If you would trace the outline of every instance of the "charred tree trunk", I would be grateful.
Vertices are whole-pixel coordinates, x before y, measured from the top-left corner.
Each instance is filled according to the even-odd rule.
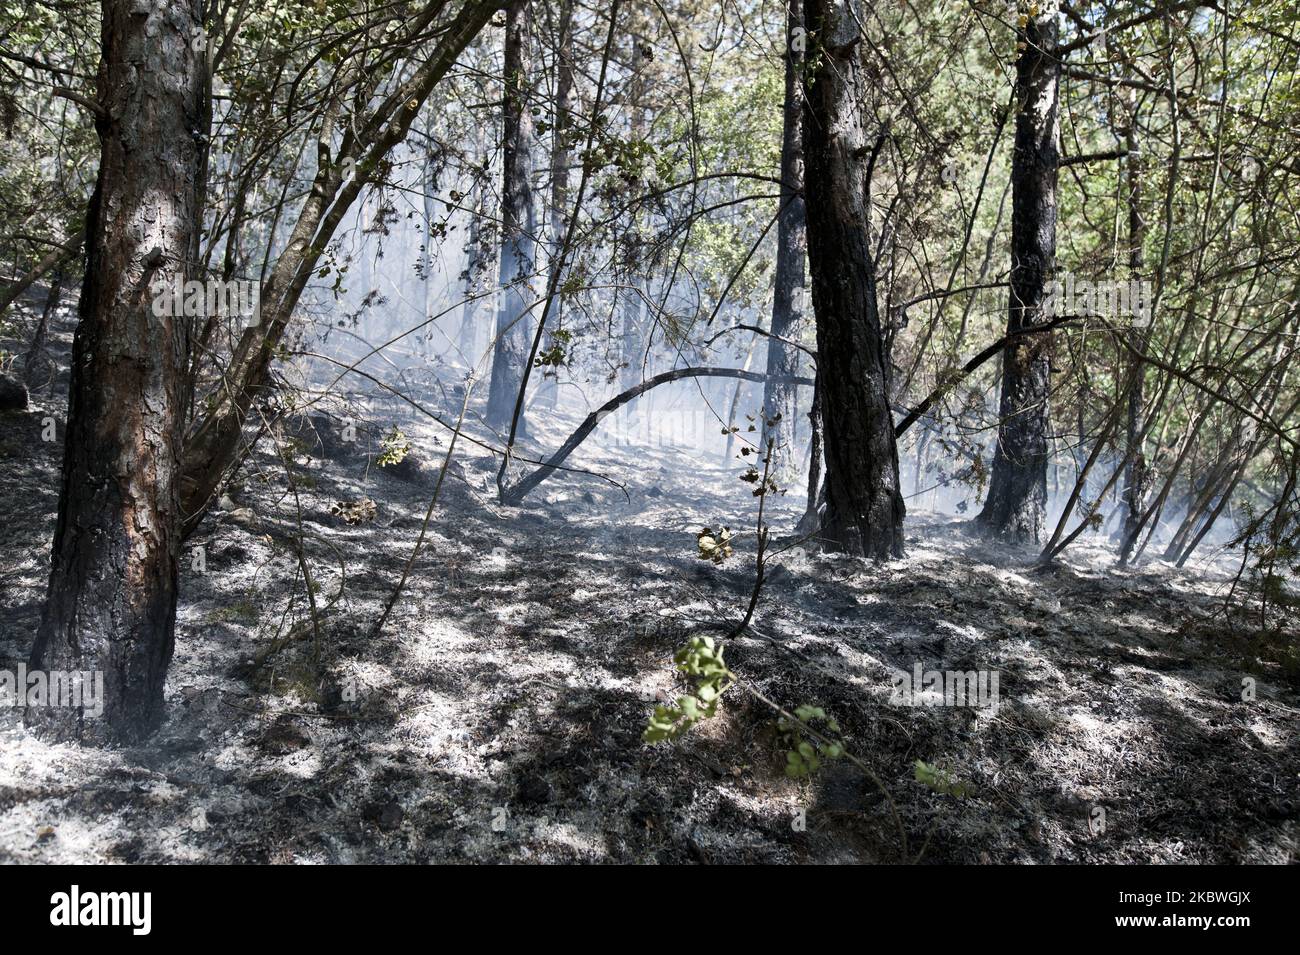
[[[800,120],[802,110],[797,79],[802,68],[803,9],[802,0],[788,0],[787,38],[780,194],[771,335],[768,341],[767,370],[770,377],[764,388],[763,412],[764,422],[762,448],[774,444],[772,470],[782,481],[789,480],[795,471],[797,407],[795,388],[785,382],[799,371],[799,352],[780,339],[797,340],[803,321],[800,295],[806,279],[805,261],[807,249],[806,214],[802,193],[804,176]]]
[[[904,507],[900,489],[897,449],[888,397],[888,355],[878,309],[868,218],[869,148],[863,126],[864,75],[859,62],[859,22],[865,22],[859,3],[810,0],[805,4],[807,29],[817,48],[817,69],[806,86],[803,125],[806,171],[807,234],[817,335],[819,397],[823,427],[827,500],[821,535],[828,546],[853,554],[881,559],[902,556]]]
[[[33,669],[103,672],[104,720],[87,719],[83,710],[55,707],[28,710],[29,721],[61,737],[132,740],[147,736],[163,719],[163,684],[173,649],[180,522],[177,477],[183,426],[187,332],[184,318],[155,314],[149,290],[156,279],[187,272],[197,257],[204,144],[205,55],[190,42],[203,25],[199,0],[104,0],[99,80],[101,162],[87,225],[88,259],[75,338],[60,499],[48,595],[31,658]]]
[[[1142,357],[1147,346],[1150,329],[1134,328],[1130,332],[1135,353],[1128,383],[1126,429],[1126,465],[1123,497],[1124,521],[1120,540],[1135,538],[1147,481],[1147,465],[1142,446],[1146,429],[1143,417],[1145,402],[1145,369]],[[1126,135],[1127,197],[1129,228],[1129,266],[1132,279],[1139,279],[1144,265],[1145,225],[1142,214],[1142,162],[1137,127],[1137,111],[1135,107]]]
[[[499,278],[501,289],[486,419],[489,426],[504,431],[510,428],[529,348],[527,290],[535,267],[536,249],[532,186],[532,155],[533,123],[527,96],[531,73],[529,0],[516,0],[507,7],[504,74],[503,147],[502,237]],[[522,409],[517,431],[520,436],[528,434]]]
[[[1015,140],[1011,174],[1013,197],[1012,238],[1008,334],[1051,321],[1046,304],[1055,256],[1057,211],[1059,62],[1056,58],[1057,10],[1051,6],[1028,20],[1018,35],[1023,47],[1017,62]],[[995,535],[1022,542],[1038,542],[1046,518],[1051,335],[1018,336],[1004,351],[999,429],[988,497],[977,521]]]

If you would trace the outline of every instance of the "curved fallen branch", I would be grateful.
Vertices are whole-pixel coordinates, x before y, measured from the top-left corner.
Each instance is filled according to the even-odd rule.
[[[503,505],[516,506],[532,490],[550,476],[598,425],[600,421],[623,405],[659,385],[689,378],[706,377],[736,378],[759,383],[767,381],[768,375],[738,369],[703,367],[688,367],[662,373],[650,378],[612,398],[588,416],[561,446],[546,462],[513,486],[503,489],[499,498]],[[794,377],[787,380],[799,385],[812,386],[813,380],[809,378]]]

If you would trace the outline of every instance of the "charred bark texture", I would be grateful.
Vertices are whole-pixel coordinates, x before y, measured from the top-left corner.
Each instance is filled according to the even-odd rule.
[[[828,547],[881,560],[902,556],[904,505],[900,490],[897,451],[888,396],[888,354],[878,309],[867,209],[869,148],[863,126],[864,76],[859,60],[859,23],[867,22],[859,3],[812,0],[805,5],[810,54],[816,49],[817,68],[806,85],[803,124],[806,171],[807,236],[817,334],[819,396],[823,428],[827,500],[821,535]]]
[[[503,230],[499,272],[501,285],[486,420],[491,427],[504,431],[510,428],[529,350],[527,291],[536,262],[535,220],[532,190],[532,156],[533,122],[528,101],[531,67],[529,41],[531,14],[528,0],[515,0],[507,9],[504,68],[505,72],[502,224]],[[522,409],[516,432],[522,437],[528,433]]]
[[[1145,367],[1144,360],[1150,329],[1133,328],[1130,333],[1134,352],[1127,393],[1125,488],[1123,494],[1124,520],[1121,539],[1125,541],[1136,538],[1147,482],[1147,464],[1142,446],[1146,429],[1143,414],[1145,406]],[[1143,167],[1137,128],[1138,116],[1134,107],[1126,136],[1127,192],[1130,275],[1138,279],[1144,266],[1145,224],[1142,211]]]
[[[148,735],[163,719],[163,684],[173,649],[180,519],[177,478],[182,433],[187,330],[184,318],[154,315],[149,287],[159,277],[188,272],[197,255],[205,142],[205,55],[191,42],[203,25],[199,0],[104,0],[99,86],[101,162],[87,226],[87,264],[74,343],[60,501],[48,595],[30,662],[37,670],[102,671],[104,683],[104,718],[91,720],[82,709],[48,706],[26,710],[29,722],[62,738],[135,740]]]
[[[1056,58],[1057,14],[1054,3],[1028,20],[1019,35],[1022,48],[1017,61],[1015,139],[1011,174],[1013,205],[1008,335],[1052,321],[1046,303],[1054,265],[1057,214],[1059,62]],[[1018,335],[1004,351],[999,426],[988,497],[977,521],[992,534],[1020,542],[1038,542],[1046,519],[1051,335]]]

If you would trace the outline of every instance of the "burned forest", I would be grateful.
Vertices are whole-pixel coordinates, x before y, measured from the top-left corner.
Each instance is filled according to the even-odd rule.
[[[1277,866],[1300,861],[1300,42],[1298,0],[435,0],[0,0],[0,862],[26,865],[461,863]]]

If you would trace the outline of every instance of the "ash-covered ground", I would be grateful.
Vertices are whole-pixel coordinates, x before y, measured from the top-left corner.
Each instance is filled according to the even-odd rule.
[[[791,547],[803,491],[769,502],[775,549],[752,629],[727,643],[726,658],[742,684],[727,692],[719,713],[671,744],[640,741],[653,706],[685,689],[671,658],[690,635],[740,618],[753,588],[756,499],[719,456],[591,439],[569,462],[625,482],[628,494],[589,474],[554,475],[516,509],[495,503],[495,456],[466,441],[458,446],[420,555],[384,629],[373,628],[418,538],[449,435],[433,422],[404,422],[412,454],[398,467],[376,466],[388,420],[359,421],[356,442],[341,440],[347,408],[320,406],[264,442],[188,546],[164,728],[148,744],[122,750],[47,744],[27,733],[16,710],[0,712],[0,860],[8,862],[573,862],[1284,863],[1298,860],[1300,669],[1278,642],[1229,626],[1222,612],[1233,556],[1179,570],[1156,561],[1122,572],[1100,535],[1082,537],[1052,570],[1036,570],[1033,553],[983,541],[948,516],[910,512],[907,559],[883,565]],[[57,503],[59,444],[40,441],[43,417],[64,415],[56,381],[29,412],[0,420],[0,668],[25,660],[39,619]],[[819,705],[838,721],[845,744],[884,784],[885,794],[846,759],[829,763],[809,780],[789,779],[772,713],[751,691],[783,706]],[[998,707],[896,706],[891,676],[924,670],[997,672]],[[537,458],[557,445],[578,419],[538,415],[521,455]],[[720,567],[697,557],[696,533],[723,523],[736,532],[735,554]],[[946,795],[915,780],[917,759],[940,769],[963,793]],[[296,545],[299,537],[314,583],[314,626]],[[455,395],[432,406],[454,420]],[[1245,678],[1255,680],[1255,699],[1242,699]]]

